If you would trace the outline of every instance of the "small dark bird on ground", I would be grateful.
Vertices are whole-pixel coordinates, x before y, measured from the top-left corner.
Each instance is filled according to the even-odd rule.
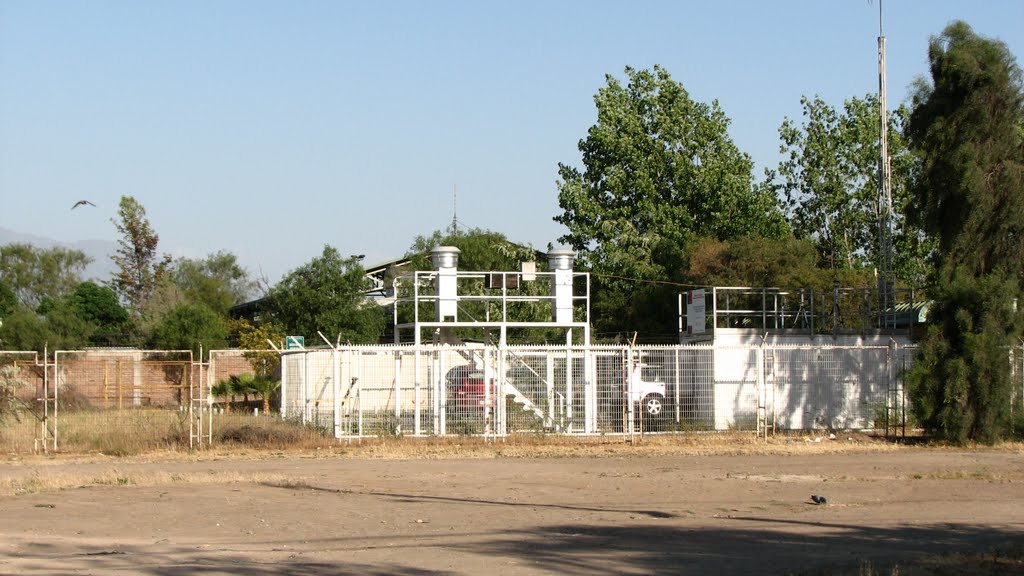
[[[96,205],[93,203],[87,200],[80,200],[74,204],[71,209],[73,210],[78,207],[80,206],[87,205],[95,207]]]
[[[819,505],[823,504],[827,504],[827,498],[824,496],[816,495],[812,495],[810,498],[812,502]]]

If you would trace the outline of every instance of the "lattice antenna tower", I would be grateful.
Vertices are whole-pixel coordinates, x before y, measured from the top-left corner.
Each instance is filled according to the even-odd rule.
[[[893,267],[892,214],[891,169],[888,145],[888,119],[886,83],[886,39],[884,34],[882,0],[879,0],[878,72],[879,81],[880,151],[878,180],[878,284],[883,327],[890,325],[889,319],[894,303],[893,292],[895,283]]]
[[[453,215],[450,227],[450,235],[454,236],[457,235],[458,229],[457,206],[457,185],[453,185]]]

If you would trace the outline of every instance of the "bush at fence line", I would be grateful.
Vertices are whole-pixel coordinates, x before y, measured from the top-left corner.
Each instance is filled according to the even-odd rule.
[[[271,411],[271,401],[280,390],[280,381],[248,373],[239,373],[220,380],[211,387],[210,393],[213,397],[222,399],[226,412],[230,412],[233,407],[237,407],[236,397],[241,396],[245,406],[249,407],[249,396],[251,395],[259,399],[262,412],[268,415]]]
[[[523,405],[516,402],[514,396],[506,396],[506,419],[509,432],[525,432],[542,435],[548,431],[545,423],[545,419],[530,409]],[[542,414],[546,413],[538,406]]]
[[[244,405],[248,405],[249,399],[249,395],[253,393],[250,384],[256,377],[250,373],[241,373],[232,375],[216,382],[210,389],[210,394],[215,398],[221,398],[226,412],[230,413],[233,407],[237,407],[238,403],[237,398],[242,397]]]
[[[221,417],[215,424],[214,444],[222,443],[255,448],[299,448],[311,445],[321,445],[333,441],[333,433],[326,428],[295,420],[284,420],[276,418],[254,418],[249,415],[234,414]]]
[[[400,420],[392,411],[377,411],[366,418],[366,422],[370,423],[368,428],[371,435],[382,437],[385,436],[401,436]],[[367,428],[365,424],[363,428]]]
[[[446,420],[446,434],[451,435],[468,436],[481,434],[484,432],[482,420],[465,417],[460,417],[456,416]]]
[[[2,365],[0,369],[0,426],[4,426],[9,418],[21,423],[23,413],[27,408],[23,400],[18,395],[27,385],[21,375],[21,369],[12,365]]]

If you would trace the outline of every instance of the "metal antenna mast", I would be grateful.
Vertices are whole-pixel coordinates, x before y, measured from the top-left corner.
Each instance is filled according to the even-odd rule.
[[[878,196],[879,253],[878,258],[878,281],[881,310],[881,327],[891,327],[894,310],[893,291],[895,282],[893,268],[892,217],[891,170],[888,146],[888,120],[886,82],[886,40],[883,29],[883,21],[882,0],[879,0],[879,27],[878,50],[879,91],[880,137],[879,181]]]
[[[456,235],[457,233],[458,218],[457,217],[457,185],[453,185],[453,216],[451,226],[450,235]]]

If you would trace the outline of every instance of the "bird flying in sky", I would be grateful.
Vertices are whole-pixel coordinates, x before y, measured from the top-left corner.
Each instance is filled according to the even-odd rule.
[[[93,203],[87,200],[82,199],[84,200],[80,200],[73,205],[71,209],[73,210],[78,207],[83,205],[87,205],[95,207],[96,205]]]

